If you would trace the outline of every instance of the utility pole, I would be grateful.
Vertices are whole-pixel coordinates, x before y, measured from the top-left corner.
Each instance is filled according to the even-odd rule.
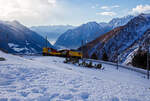
[[[47,34],[46,36],[46,49],[47,47]]]
[[[119,66],[118,59],[119,61],[118,57],[119,53],[118,55],[118,48],[117,50],[117,54],[116,52],[117,58],[117,71],[119,68]]]
[[[88,40],[85,40],[85,41],[84,45],[85,43],[84,50],[84,58],[87,58],[86,54],[87,55],[88,48],[87,47]]]
[[[82,45],[82,49],[81,47],[82,55],[82,60],[83,62],[84,54],[84,50],[83,41],[83,39],[81,43]]]

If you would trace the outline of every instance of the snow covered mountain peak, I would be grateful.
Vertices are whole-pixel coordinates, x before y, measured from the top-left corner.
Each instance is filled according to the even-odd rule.
[[[121,18],[115,18],[110,21],[109,24],[113,26],[113,28],[114,28],[125,25],[126,24],[132,19],[135,17],[131,15],[129,15]]]
[[[81,28],[87,28],[87,29],[91,28],[91,29],[96,27],[100,27],[98,23],[96,22],[89,22],[85,24],[83,24],[80,26],[78,27]]]
[[[150,19],[150,13],[148,14],[141,13],[139,16],[141,16],[148,20]]]
[[[111,24],[104,22],[102,22],[98,24],[102,27],[113,26]]]
[[[15,20],[11,21],[5,21],[1,20],[0,23],[11,25],[16,24],[17,25],[21,25],[19,21]]]
[[[16,20],[13,20],[12,23],[16,24],[20,24],[20,22]]]
[[[98,23],[94,21],[93,22],[89,22],[85,24],[82,25],[92,26],[97,25],[98,25]]]

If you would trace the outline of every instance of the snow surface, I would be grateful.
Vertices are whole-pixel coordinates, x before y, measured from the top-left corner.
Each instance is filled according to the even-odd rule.
[[[14,47],[18,47],[19,45],[12,43],[8,43],[8,45],[10,48]]]
[[[14,51],[19,52],[20,52],[24,50],[28,51],[30,50],[26,47],[22,48],[20,48],[18,44],[10,43],[8,43],[8,46],[14,50]],[[29,44],[26,40],[26,44],[29,45]],[[27,51],[26,53],[28,53]],[[32,49],[33,49],[33,48],[32,47]]]
[[[0,52],[0,56],[6,58],[6,61],[0,61],[0,101],[150,101],[150,80],[147,80],[144,75],[131,71],[123,69],[116,70],[116,67],[109,65],[103,65],[104,69],[105,70],[91,69],[70,64],[63,64],[63,58],[55,57],[31,56],[25,56],[21,57],[3,53],[4,52]]]
[[[131,52],[126,58],[126,59],[123,64],[125,65],[126,64],[131,65],[132,59],[135,54],[138,50],[138,48],[135,48],[137,49],[133,49],[135,50]]]

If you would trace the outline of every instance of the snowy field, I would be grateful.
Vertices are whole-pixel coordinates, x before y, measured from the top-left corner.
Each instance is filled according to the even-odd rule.
[[[0,61],[0,101],[150,101],[150,80],[147,80],[145,75],[124,69],[120,68],[118,71],[115,67],[108,65],[103,65],[104,70],[92,69],[77,66],[70,64],[63,64],[63,58],[53,57],[33,56],[29,56],[21,57],[7,54],[0,52],[0,57],[5,57],[7,61]]]

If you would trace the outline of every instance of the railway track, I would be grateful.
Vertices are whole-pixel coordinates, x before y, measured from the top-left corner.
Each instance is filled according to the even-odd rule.
[[[118,67],[121,68],[127,69],[132,71],[137,72],[142,74],[147,75],[147,70],[139,69],[141,68],[136,68],[132,66],[128,66],[120,64],[118,64]],[[88,59],[84,58],[83,60],[86,62],[90,62],[90,61],[102,64],[112,65],[117,67],[117,65],[116,63],[109,62],[100,60]],[[28,53],[28,56],[42,56],[42,54],[38,54],[40,53],[36,54],[31,54],[29,55]],[[17,55],[24,55],[22,54],[14,54]]]
[[[137,72],[142,74],[147,75],[147,71],[142,69],[133,67],[131,66],[127,66],[120,64],[118,64],[119,68],[123,68],[126,69]],[[116,63],[108,62],[100,60],[89,59],[85,59],[83,60],[90,62],[88,61],[96,62],[102,64],[112,65],[117,67],[117,64]]]

